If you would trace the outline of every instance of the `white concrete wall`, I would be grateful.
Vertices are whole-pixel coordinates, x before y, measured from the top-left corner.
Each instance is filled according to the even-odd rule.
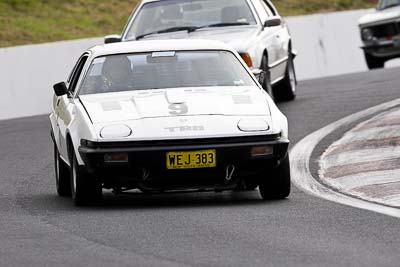
[[[343,74],[366,71],[367,69],[362,49],[359,48],[362,44],[358,27],[358,19],[363,15],[373,11],[366,8],[366,10],[360,10],[320,14],[306,16],[290,17],[286,19],[290,29],[295,49],[298,50],[299,55],[296,59],[295,64],[298,78],[302,80]],[[386,67],[400,66],[400,60],[393,60],[386,63]]]
[[[50,111],[53,84],[66,79],[78,57],[89,47],[104,41],[100,38],[61,42],[0,49],[0,120],[49,113]],[[295,48],[299,54],[295,61],[297,74],[300,80],[363,71],[367,70],[361,49],[359,48],[361,44],[357,24],[358,19],[370,10],[352,11],[296,17],[290,17],[286,19],[290,28]],[[398,60],[386,65],[400,66],[400,61]]]
[[[49,113],[51,106],[51,101],[53,93],[52,85],[57,82],[66,80],[75,63],[79,57],[87,48],[103,41],[102,39],[84,39],[86,40],[59,42],[46,44],[22,46],[10,48],[4,48],[0,49],[0,120]]]
[[[286,19],[290,29],[295,49],[300,53],[295,62],[297,73],[299,79],[306,79],[367,70],[363,57],[362,51],[359,47],[361,46],[361,42],[357,24],[359,18],[369,11],[363,10],[354,11],[312,15],[305,17],[291,17]]]

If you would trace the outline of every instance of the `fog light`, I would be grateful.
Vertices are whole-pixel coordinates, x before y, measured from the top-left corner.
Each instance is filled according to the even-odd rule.
[[[108,154],[104,155],[104,162],[107,163],[127,163],[129,158],[127,153],[114,153],[112,154]]]
[[[272,155],[273,153],[273,146],[261,146],[259,147],[253,147],[251,150],[251,156],[254,157],[261,156]]]

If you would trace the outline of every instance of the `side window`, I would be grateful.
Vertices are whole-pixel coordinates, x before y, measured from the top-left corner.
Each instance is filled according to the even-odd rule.
[[[72,93],[75,91],[76,87],[78,81],[83,68],[89,56],[85,55],[83,56],[82,56],[76,65],[69,79],[69,86],[68,90],[72,92]]]
[[[254,0],[252,1],[256,10],[256,11],[258,14],[262,23],[263,25],[267,19],[270,15],[267,12],[264,5],[266,4],[260,0]]]
[[[78,61],[73,68],[68,77],[67,81],[68,85],[71,81],[76,69],[79,64],[79,61]]]
[[[262,4],[264,8],[268,15],[269,16],[274,16],[273,12],[272,11],[266,3],[265,1],[262,1]]]
[[[264,3],[268,8],[272,14],[274,16],[275,16],[279,15],[276,9],[272,3],[266,0],[264,0]]]

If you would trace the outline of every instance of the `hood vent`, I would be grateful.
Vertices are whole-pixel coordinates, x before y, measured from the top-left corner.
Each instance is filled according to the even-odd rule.
[[[105,111],[113,111],[120,110],[122,109],[120,104],[121,103],[113,101],[115,102],[105,102],[101,103],[102,109]]]
[[[250,96],[246,95],[234,95],[232,96],[234,104],[252,104],[252,101]]]

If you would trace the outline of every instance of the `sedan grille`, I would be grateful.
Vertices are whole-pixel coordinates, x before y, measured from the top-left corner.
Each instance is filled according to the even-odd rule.
[[[400,22],[396,23],[391,23],[374,26],[370,27],[371,31],[372,29],[373,35],[374,37],[379,38],[391,37],[396,35],[400,33]]]

